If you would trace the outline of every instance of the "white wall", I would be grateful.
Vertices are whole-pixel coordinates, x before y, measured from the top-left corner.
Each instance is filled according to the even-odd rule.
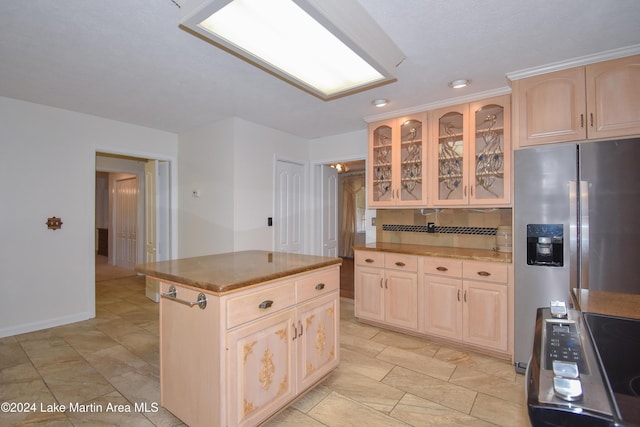
[[[234,198],[234,224],[235,238],[234,251],[254,249],[273,250],[274,228],[268,226],[267,219],[275,215],[274,209],[275,191],[275,159],[304,163],[308,170],[308,141],[299,137],[239,119],[235,119]],[[305,235],[305,252],[307,252],[308,239]],[[303,215],[308,225],[308,210]],[[307,172],[307,187],[309,181]]]
[[[274,187],[274,158],[308,162],[308,141],[292,135],[237,118],[231,118],[180,134],[180,203],[180,240],[179,257],[185,257],[252,249],[273,250],[273,227],[268,227],[267,218],[273,215]],[[200,198],[194,198],[191,191],[196,188],[200,190]]]
[[[178,257],[183,258],[215,253],[234,251],[233,211],[234,169],[234,122],[232,118],[192,130],[179,136],[180,153],[179,158],[179,232],[180,240]],[[193,190],[199,190],[200,197],[193,197]]]
[[[95,151],[113,152],[167,159],[177,159],[177,135],[21,101],[0,97],[0,225],[0,337],[7,336],[90,318],[95,315],[95,228]],[[63,219],[62,229],[54,231],[46,229],[45,221],[54,215]]]

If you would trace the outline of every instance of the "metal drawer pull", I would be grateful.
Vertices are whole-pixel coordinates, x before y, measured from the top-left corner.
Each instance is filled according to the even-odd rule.
[[[266,300],[262,302],[261,302],[258,307],[261,309],[266,309],[270,308],[273,304],[273,301],[271,300]]]
[[[315,289],[319,291],[324,289],[325,288],[325,284],[323,283],[318,283],[315,287]]]
[[[368,263],[372,263],[375,261],[372,259],[368,258],[364,260],[366,261],[364,262]]]
[[[403,267],[407,265],[403,262],[396,262],[395,265],[401,267]]]
[[[457,292],[457,300],[460,301],[460,289],[458,289]]]
[[[492,274],[486,271],[480,271],[476,273],[481,276],[487,277],[491,275]]]
[[[445,272],[449,270],[448,269],[447,267],[439,266],[435,269],[441,272]]]
[[[193,302],[184,300],[177,298],[177,291],[175,286],[171,285],[167,293],[162,293],[160,297],[171,300],[187,306],[192,307],[196,305],[201,309],[205,310],[207,303],[207,299],[204,293],[199,293],[198,296],[197,301]]]

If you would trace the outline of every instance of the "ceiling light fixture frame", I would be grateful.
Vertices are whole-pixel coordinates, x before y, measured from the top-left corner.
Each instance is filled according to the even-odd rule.
[[[312,86],[292,73],[277,67],[228,40],[208,30],[201,25],[207,18],[232,2],[234,0],[205,0],[200,2],[193,0],[183,7],[183,16],[180,22],[181,28],[305,91],[323,100],[330,100],[366,90],[396,81],[396,68],[406,57],[360,4],[355,0],[290,0],[303,10],[376,70],[381,78],[328,92]]]

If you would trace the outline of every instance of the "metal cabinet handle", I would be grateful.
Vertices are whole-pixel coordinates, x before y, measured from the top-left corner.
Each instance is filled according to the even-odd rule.
[[[491,275],[492,274],[486,271],[478,271],[477,274],[484,277],[487,277]]]
[[[259,309],[266,309],[270,308],[273,304],[273,301],[271,300],[266,300],[262,302],[258,305]]]
[[[467,301],[467,292],[465,289],[463,297],[465,304]]]
[[[580,114],[580,127],[583,128],[584,128],[584,114]]]
[[[594,117],[593,113],[590,113],[590,127],[593,127],[594,125]]]
[[[388,289],[388,279],[385,279],[385,289]]]
[[[435,268],[437,269],[435,270],[441,271],[439,272],[444,272],[448,271],[448,268],[447,267],[439,266]]]
[[[364,260],[366,261],[364,262],[369,263],[374,263],[374,260],[369,258],[368,258]]]
[[[292,340],[294,340],[298,337],[298,333],[297,328],[295,324],[292,325],[292,326],[294,330],[294,331],[293,335]]]
[[[303,334],[303,325],[301,321],[299,321],[300,329],[300,331],[298,337],[301,337]]]
[[[395,265],[401,267],[403,267],[407,265],[403,262],[396,262]]]
[[[323,283],[318,283],[315,287],[315,289],[319,291],[324,289],[325,288],[325,284]]]
[[[380,288],[383,288],[383,279],[381,276],[380,281]]]
[[[197,305],[200,309],[205,310],[207,303],[207,299],[204,293],[198,293],[197,301],[193,302],[184,300],[177,298],[177,291],[175,286],[171,285],[167,293],[162,293],[161,297],[187,306],[192,307]]]
[[[458,289],[457,292],[457,300],[460,301],[460,289]]]

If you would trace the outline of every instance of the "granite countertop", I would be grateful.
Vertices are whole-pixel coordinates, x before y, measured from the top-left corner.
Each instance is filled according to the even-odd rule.
[[[508,263],[512,263],[512,254],[483,249],[458,248],[452,247],[432,246],[409,244],[385,243],[378,242],[353,247],[354,250],[359,250],[378,251],[400,253],[412,255],[461,259],[466,260],[486,261]]]
[[[573,289],[573,297],[580,311],[584,312],[600,314],[621,317],[640,319],[640,294],[631,294],[600,291],[596,291],[585,289]]]
[[[324,267],[341,264],[342,260],[337,258],[277,252],[252,250],[180,259],[137,265],[135,270],[149,276],[190,286],[217,293],[223,293],[239,289],[244,287],[301,273]]]

